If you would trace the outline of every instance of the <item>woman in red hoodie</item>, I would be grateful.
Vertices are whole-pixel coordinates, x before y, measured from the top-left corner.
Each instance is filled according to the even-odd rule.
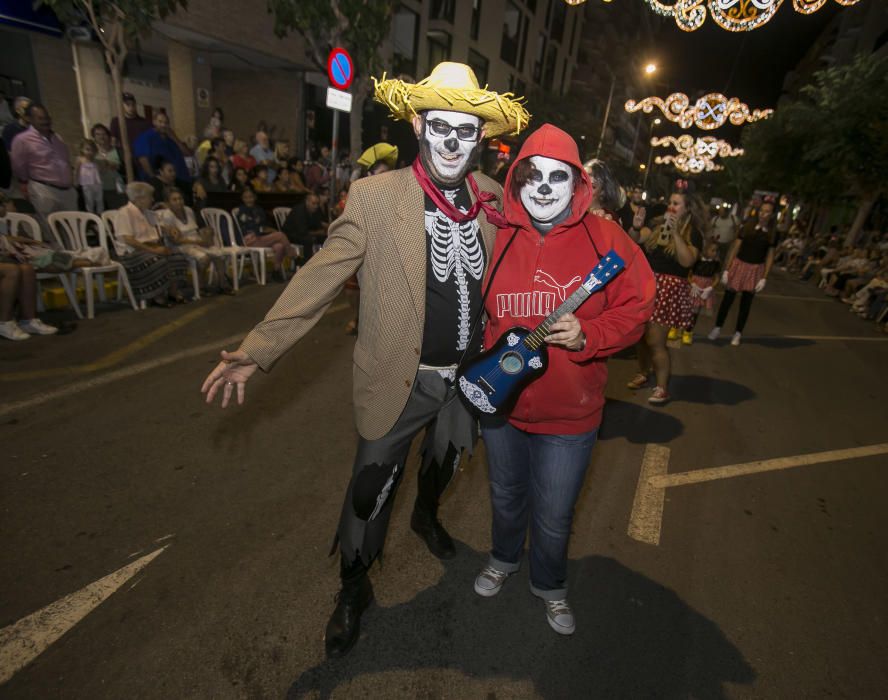
[[[568,134],[547,123],[528,138],[506,179],[504,212],[510,226],[499,231],[492,260],[503,262],[487,284],[485,346],[490,348],[503,333],[515,326],[536,327],[576,289],[603,256],[613,249],[625,260],[625,270],[606,287],[550,328],[547,371],[525,389],[508,418],[481,422],[488,456],[493,516],[490,560],[475,580],[475,592],[486,597],[497,594],[508,576],[518,570],[529,526],[531,591],[545,601],[548,622],[557,633],[570,634],[575,630],[575,619],[566,599],[567,548],[575,502],[580,491],[601,420],[607,376],[606,357],[638,341],[653,308],[655,281],[644,255],[618,225],[589,213],[592,193],[589,177],[582,168],[576,144]]]

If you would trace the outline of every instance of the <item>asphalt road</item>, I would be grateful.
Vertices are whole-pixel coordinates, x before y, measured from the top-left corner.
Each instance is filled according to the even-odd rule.
[[[659,544],[640,542],[627,534],[647,445],[669,447],[668,474],[887,443],[888,339],[806,284],[776,280],[756,302],[742,347],[702,341],[674,352],[673,403],[656,409],[624,386],[636,367],[629,354],[611,361],[606,418],[576,514],[569,583],[579,631],[570,639],[552,633],[522,571],[493,599],[479,599],[471,587],[489,544],[489,506],[483,445],[463,468],[442,506],[442,518],[458,542],[458,558],[443,566],[407,527],[415,486],[415,459],[399,494],[384,560],[372,573],[378,602],[365,615],[361,640],[349,656],[333,663],[324,660],[322,634],[338,583],[338,561],[328,555],[356,440],[350,406],[352,338],[341,332],[349,314],[341,302],[273,372],[252,381],[243,407],[207,407],[197,391],[221,344],[250,328],[281,289],[248,287],[238,299],[211,299],[169,311],[107,308],[68,335],[0,346],[0,673],[21,660],[20,620],[159,550],[137,573],[127,570],[105,588],[110,596],[78,621],[72,611],[98,602],[95,586],[26,624],[39,639],[46,624],[66,632],[0,686],[2,698],[810,698],[882,698],[888,685],[886,453],[666,487],[657,523]]]

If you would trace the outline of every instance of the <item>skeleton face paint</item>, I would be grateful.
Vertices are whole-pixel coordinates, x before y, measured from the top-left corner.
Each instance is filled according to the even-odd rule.
[[[531,156],[530,161],[534,168],[529,179],[520,190],[520,200],[532,219],[544,223],[556,219],[570,205],[574,190],[574,174],[572,168],[562,161],[542,156]]]
[[[424,126],[420,138],[420,154],[423,165],[429,175],[437,184],[445,186],[456,186],[462,183],[471,165],[474,152],[479,146],[480,140],[481,119],[476,116],[458,112],[439,110],[431,110],[424,113]]]

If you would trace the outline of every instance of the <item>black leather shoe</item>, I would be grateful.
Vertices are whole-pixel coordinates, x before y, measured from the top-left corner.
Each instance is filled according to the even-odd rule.
[[[411,519],[411,529],[422,538],[431,553],[438,558],[444,560],[452,559],[456,553],[453,541],[447,532],[435,517],[420,509],[415,506]]]
[[[326,628],[325,639],[325,647],[327,658],[338,658],[346,655],[358,640],[360,632],[360,619],[363,612],[370,604],[374,598],[372,586],[367,576],[362,576],[359,582],[351,585],[344,585],[342,590],[337,594],[337,605],[332,614]]]

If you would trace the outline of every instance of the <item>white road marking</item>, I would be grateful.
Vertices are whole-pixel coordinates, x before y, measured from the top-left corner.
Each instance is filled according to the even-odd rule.
[[[158,556],[167,547],[163,547],[73,593],[66,596],[9,626],[0,630],[0,684],[6,683],[15,674],[39,655]]]
[[[658,489],[729,478],[770,471],[780,470],[879,455],[888,453],[888,442],[873,445],[764,460],[691,471],[653,476],[649,481],[650,486]]]
[[[643,458],[627,532],[630,537],[642,542],[655,545],[659,545],[666,489],[674,487],[767,472],[888,454],[888,442],[859,447],[826,451],[675,473],[668,474],[669,449],[658,445],[647,445]]]
[[[659,544],[665,496],[665,488],[651,485],[654,479],[667,473],[670,454],[670,449],[660,445],[648,444],[645,449],[628,528],[628,535],[639,541],[655,545]]]
[[[211,352],[217,352],[220,348],[240,342],[246,334],[240,333],[229,337],[148,361],[116,370],[81,382],[76,382],[54,390],[38,393],[28,399],[0,405],[0,417],[24,409],[32,408],[50,401],[72,395],[116,381],[138,375],[174,362],[187,358]],[[350,308],[350,304],[338,304],[329,308],[326,313],[333,313]]]

